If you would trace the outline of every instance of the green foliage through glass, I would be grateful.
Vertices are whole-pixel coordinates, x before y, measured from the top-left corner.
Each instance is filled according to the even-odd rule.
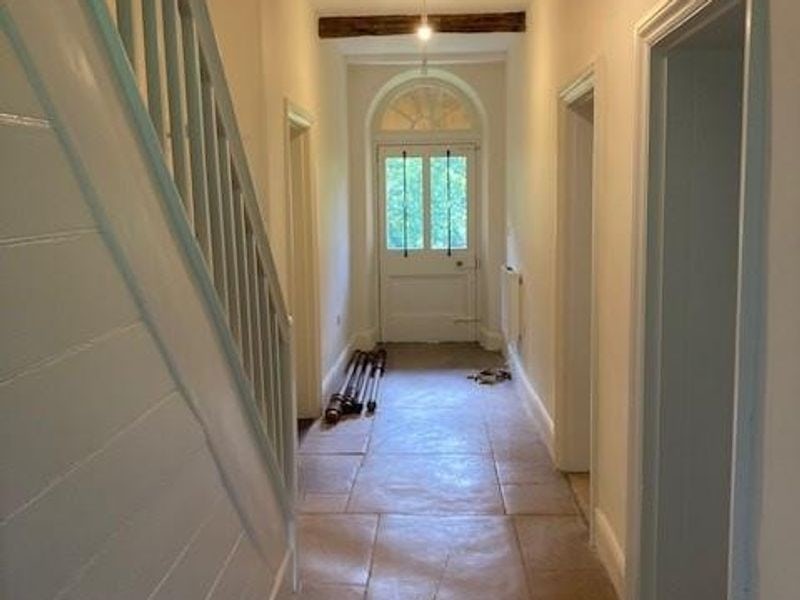
[[[431,202],[430,215],[430,244],[432,249],[439,250],[453,249],[454,250],[468,249],[468,180],[467,157],[451,155],[449,159],[445,156],[433,156],[430,160]],[[448,178],[448,162],[449,164],[449,181]]]
[[[386,242],[388,250],[419,250],[424,248],[423,172],[423,158],[420,156],[388,157],[385,162],[386,202]]]

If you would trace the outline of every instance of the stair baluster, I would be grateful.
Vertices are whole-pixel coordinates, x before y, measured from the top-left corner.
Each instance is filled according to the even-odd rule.
[[[205,261],[232,339],[240,353],[242,369],[248,381],[253,401],[260,417],[260,427],[282,472],[284,489],[291,498],[295,482],[293,380],[291,326],[250,175],[204,0],[106,0],[111,20],[115,22],[131,68],[185,210],[185,214]]]

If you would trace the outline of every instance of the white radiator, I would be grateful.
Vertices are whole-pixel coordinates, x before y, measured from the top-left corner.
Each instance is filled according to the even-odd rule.
[[[512,267],[508,266],[503,266],[501,275],[502,281],[502,328],[506,344],[516,350],[519,341],[520,333],[520,311],[521,277],[518,271]]]

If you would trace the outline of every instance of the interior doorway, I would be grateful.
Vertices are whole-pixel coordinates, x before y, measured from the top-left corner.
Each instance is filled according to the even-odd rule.
[[[678,27],[674,32],[653,46],[650,62],[648,184],[646,207],[646,243],[642,438],[643,442],[640,589],[632,593],[639,599],[728,598],[733,456],[733,431],[735,419],[741,191],[744,107],[745,8],[742,2],[719,3]]]
[[[556,386],[556,406],[554,418],[554,447],[557,467],[569,474],[573,489],[586,520],[592,521],[591,478],[593,451],[593,413],[594,231],[595,92],[593,71],[589,71],[561,93],[560,124],[560,188],[558,212],[558,261],[557,342],[558,372]]]
[[[380,150],[379,238],[380,244],[380,297],[381,339],[388,342],[468,342],[477,340],[477,216],[474,177],[475,156],[473,146],[459,144],[409,144],[382,146]]]
[[[319,327],[319,298],[317,268],[316,210],[313,200],[310,149],[312,120],[302,111],[287,104],[286,118],[287,156],[287,212],[290,224],[288,242],[289,267],[288,288],[288,307],[293,320],[293,332],[297,409],[299,418],[316,418],[321,414],[322,404]]]

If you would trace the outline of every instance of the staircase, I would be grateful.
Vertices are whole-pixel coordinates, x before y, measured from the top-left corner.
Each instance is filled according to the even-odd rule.
[[[294,420],[292,416],[291,325],[273,260],[210,21],[204,0],[107,0],[108,14],[104,14],[99,0],[93,0],[93,12],[124,89],[130,90],[135,83],[142,98],[128,98],[146,144],[159,146],[165,167],[180,199],[183,212],[175,217],[190,229],[203,260],[204,276],[213,288],[228,342],[235,346],[249,398],[258,409],[260,422],[288,489],[294,485]],[[148,123],[140,110],[140,101],[147,105]]]
[[[31,154],[30,162],[46,183],[68,173],[86,206],[67,219],[65,206],[32,198],[5,204],[18,212],[0,213],[0,266],[4,278],[23,291],[1,296],[4,312],[0,335],[20,340],[21,346],[0,356],[0,420],[7,405],[14,423],[32,424],[33,435],[4,436],[0,452],[13,459],[2,464],[5,490],[0,495],[0,531],[4,548],[0,562],[0,597],[29,598],[183,598],[290,598],[295,571],[293,509],[296,480],[296,426],[292,330],[208,12],[204,0],[0,0],[0,149],[5,163],[17,149],[28,160],[26,140],[41,137],[58,149],[59,156]],[[108,340],[135,338],[147,351],[153,367],[138,354],[121,352],[109,365],[137,372],[131,381],[108,377],[99,402],[76,423],[56,419],[51,431],[36,429],[46,413],[26,408],[34,400],[45,402],[46,410],[83,410],[84,399],[105,373],[79,374],[70,361],[80,357],[86,367]],[[122,399],[158,382],[167,395],[143,414],[125,413],[126,421],[106,425],[107,411],[122,420]],[[84,277],[35,279],[24,267],[33,255],[51,261],[61,253]],[[60,399],[52,383],[68,369],[76,382]],[[35,396],[29,380],[48,382],[47,393]],[[46,221],[47,231],[28,233],[32,222]],[[215,562],[196,567],[191,561],[214,554]],[[229,527],[208,538],[222,515]]]

